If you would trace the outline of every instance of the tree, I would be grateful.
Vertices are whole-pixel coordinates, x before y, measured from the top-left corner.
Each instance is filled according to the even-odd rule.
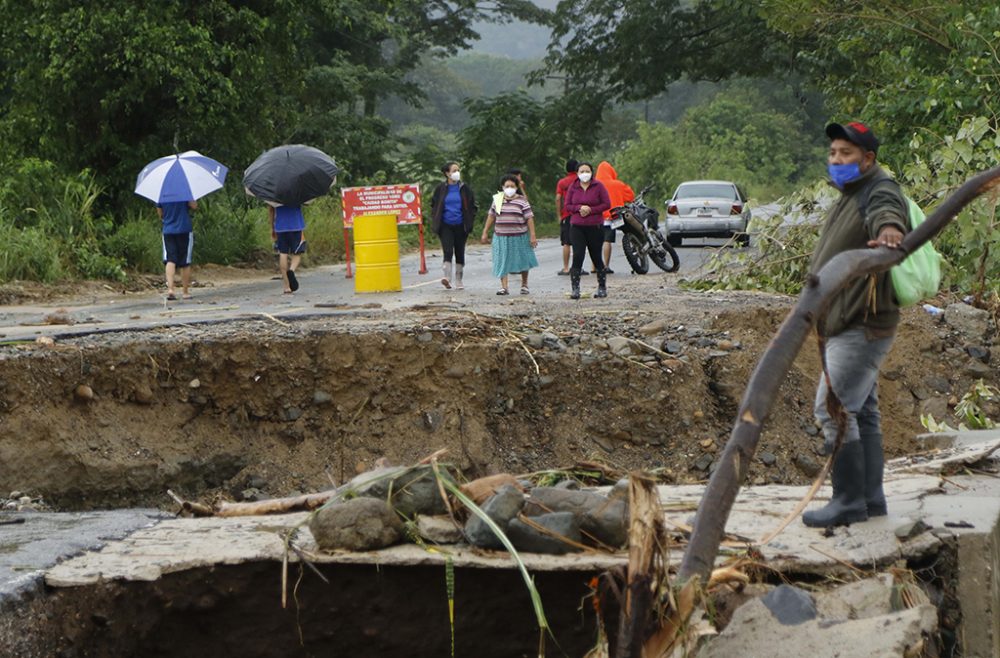
[[[434,0],[418,3],[402,0],[332,0],[249,2],[238,0],[176,0],[150,3],[131,0],[96,0],[85,5],[69,0],[0,0],[0,55],[4,64],[0,76],[0,126],[5,146],[24,156],[36,156],[75,170],[89,168],[110,191],[126,196],[127,184],[147,160],[178,150],[197,148],[238,170],[265,148],[291,141],[309,141],[343,159],[349,174],[364,175],[383,166],[389,125],[376,115],[378,101],[390,93],[420,95],[403,77],[427,53],[454,53],[475,38],[474,20],[516,17],[539,20],[544,15],[528,0],[498,0],[480,5],[473,0]]]
[[[731,0],[562,0],[553,19],[553,34],[544,71],[535,76],[537,80],[546,74],[561,73],[576,81],[586,80],[600,92],[598,98],[609,100],[629,100],[650,98],[663,91],[669,83],[682,78],[693,80],[720,80],[735,76],[765,76],[786,65],[791,53],[787,40],[772,39],[773,33],[751,3]]]

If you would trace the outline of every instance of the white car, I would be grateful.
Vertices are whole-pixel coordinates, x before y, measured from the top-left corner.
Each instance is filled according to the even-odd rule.
[[[673,246],[681,246],[683,238],[736,238],[741,245],[748,246],[750,241],[747,229],[751,215],[744,192],[734,182],[714,180],[685,181],[677,187],[672,198],[667,203],[666,224],[668,231],[668,241]]]

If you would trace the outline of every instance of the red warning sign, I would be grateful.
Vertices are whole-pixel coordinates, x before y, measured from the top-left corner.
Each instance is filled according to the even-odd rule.
[[[372,214],[397,214],[397,224],[421,224],[421,205],[419,184],[401,184],[398,185],[341,188],[344,228],[351,228],[356,217]]]

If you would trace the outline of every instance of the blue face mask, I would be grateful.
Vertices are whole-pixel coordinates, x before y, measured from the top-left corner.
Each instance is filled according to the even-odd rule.
[[[833,184],[839,189],[843,190],[845,184],[854,180],[861,176],[860,168],[858,163],[850,163],[848,164],[828,164],[828,173]]]

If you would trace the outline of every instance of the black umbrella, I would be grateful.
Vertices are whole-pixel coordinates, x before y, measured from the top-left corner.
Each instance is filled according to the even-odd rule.
[[[245,171],[243,183],[247,193],[268,202],[292,206],[299,206],[328,192],[339,170],[333,159],[318,149],[304,145],[284,145],[266,151],[253,162]]]

